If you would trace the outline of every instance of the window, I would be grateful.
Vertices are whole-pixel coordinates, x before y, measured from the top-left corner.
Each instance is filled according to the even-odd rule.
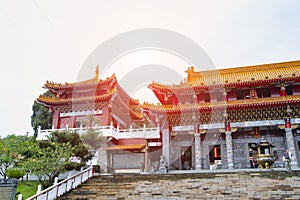
[[[245,99],[250,99],[250,90],[248,89],[244,91],[244,95]]]
[[[292,87],[293,91],[293,95],[298,95],[299,93],[299,89],[297,85],[293,86]]]
[[[204,101],[206,102],[210,102],[211,98],[210,97],[210,93],[205,93],[204,96]]]
[[[293,89],[291,85],[290,85],[286,87],[286,94],[289,95],[293,95]]]
[[[271,97],[271,93],[270,88],[264,88],[262,89],[263,93],[263,97]]]
[[[236,93],[237,100],[242,99],[244,99],[244,91],[242,90],[238,90]]]
[[[217,94],[216,92],[216,97],[217,101],[222,101],[223,99],[223,93],[222,92],[218,92]]]
[[[260,88],[258,89],[256,89],[258,99],[259,98],[263,97],[262,96],[262,89]]]
[[[276,97],[280,96],[280,88],[278,87],[273,87],[269,89],[271,90],[271,95],[272,97]]]
[[[236,90],[233,90],[227,93],[228,97],[228,100],[236,100],[237,99],[236,94]]]

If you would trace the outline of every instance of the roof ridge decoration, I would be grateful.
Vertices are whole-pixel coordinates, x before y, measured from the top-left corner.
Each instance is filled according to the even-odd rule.
[[[253,84],[258,82],[262,83],[267,82],[265,83],[279,82],[286,79],[291,80],[300,79],[300,60],[295,61],[276,63],[265,64],[259,65],[240,67],[229,68],[225,69],[201,71],[195,71],[195,68],[193,66],[189,67],[185,72],[187,73],[187,77],[184,81],[179,84],[174,84],[170,85],[153,82],[147,87],[151,88],[164,89],[168,88],[177,89],[191,87],[215,87],[219,85],[234,85]]]
[[[65,85],[77,85],[89,83],[96,83],[102,80],[99,80],[99,67],[97,64],[95,72],[95,76],[93,78],[83,81],[79,82],[69,83],[65,82]]]
[[[64,89],[71,88],[75,86],[78,86],[88,84],[106,84],[111,85],[116,82],[116,77],[115,73],[109,77],[108,77],[105,79],[99,79],[99,68],[97,64],[94,77],[90,79],[78,82],[70,83],[67,82],[63,83],[65,84],[61,83],[50,81],[47,80],[43,87],[47,89],[49,89],[50,88],[55,90],[60,89]]]

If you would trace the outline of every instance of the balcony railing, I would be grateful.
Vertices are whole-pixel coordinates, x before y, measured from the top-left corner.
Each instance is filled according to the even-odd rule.
[[[52,200],[56,199],[72,189],[76,188],[76,187],[82,183],[83,183],[93,176],[93,169],[94,168],[90,167],[89,168],[77,174],[58,183],[52,186],[29,198],[26,200]]]
[[[40,130],[39,128],[37,140],[45,140],[50,133],[56,131],[74,131],[80,134],[85,133],[88,129],[92,128],[96,131],[98,131],[101,136],[106,137],[112,137],[116,139],[136,138],[140,138],[151,139],[160,138],[160,130],[159,126],[157,127],[151,127],[147,128],[144,124],[144,128],[134,129],[133,130],[132,126],[128,129],[119,129],[119,127],[116,128],[111,125],[109,126],[100,126],[88,127],[72,128],[68,128],[68,127],[60,129],[56,129],[52,128],[53,129]]]

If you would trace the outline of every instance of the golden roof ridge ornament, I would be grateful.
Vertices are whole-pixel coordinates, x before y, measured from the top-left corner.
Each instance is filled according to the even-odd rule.
[[[97,64],[95,72],[95,79],[98,80],[99,80],[99,66]]]

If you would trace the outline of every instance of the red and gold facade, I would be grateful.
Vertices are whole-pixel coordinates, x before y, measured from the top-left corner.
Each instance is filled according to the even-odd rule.
[[[262,138],[266,139],[274,145],[274,151],[277,157],[276,163],[281,164],[279,159],[285,149],[289,149],[297,159],[292,162],[293,165],[298,165],[300,138],[298,127],[300,123],[299,113],[300,109],[300,61],[287,62],[217,70],[203,71],[196,71],[194,67],[188,67],[187,76],[180,84],[167,85],[152,83],[148,86],[158,98],[160,104],[143,103],[141,106],[138,101],[131,99],[119,85],[114,75],[104,80],[99,80],[97,70],[94,78],[80,83],[73,83],[59,84],[48,82],[43,86],[55,95],[54,99],[39,96],[38,101],[54,112],[53,124],[55,128],[78,127],[82,119],[89,113],[99,118],[102,126],[113,124],[114,127],[127,128],[131,125],[142,126],[150,121],[160,127],[160,139],[145,139],[143,143],[140,139],[128,138],[115,142],[115,146],[107,147],[107,152],[116,151],[133,147],[135,151],[150,153],[144,158],[147,170],[159,160],[159,154],[164,154],[170,169],[184,169],[186,165],[193,169],[208,169],[214,164],[224,168],[243,168],[256,167],[252,162],[254,153],[253,146]],[[163,144],[149,150],[148,144]]]
[[[179,169],[184,169],[184,162],[187,161],[193,169],[207,169],[216,164],[220,164],[222,168],[243,168],[256,167],[251,164],[253,147],[262,137],[276,145],[274,149],[278,163],[280,158],[287,147],[298,159],[300,146],[298,128],[300,121],[299,115],[300,107],[300,61],[287,62],[227,69],[204,71],[195,71],[194,67],[188,67],[186,80],[177,85],[166,85],[153,83],[148,86],[154,93],[160,101],[160,105],[143,103],[143,110],[151,120],[161,124],[163,145],[171,148],[163,149],[163,153],[172,168]],[[298,165],[296,158],[292,164]]]
[[[63,130],[68,129],[80,132],[87,127],[93,127],[97,130],[104,131],[109,137],[109,142],[102,148],[98,150],[103,157],[101,161],[98,161],[94,164],[101,163],[102,169],[110,168],[111,164],[115,157],[124,157],[132,156],[127,153],[138,153],[138,159],[143,159],[146,143],[146,139],[142,137],[136,136],[132,138],[128,137],[128,131],[118,135],[123,130],[135,128],[141,128],[149,123],[145,119],[141,111],[140,105],[138,101],[131,98],[122,88],[118,83],[115,74],[101,81],[98,76],[99,73],[97,65],[95,76],[91,79],[85,81],[73,83],[56,83],[47,81],[43,87],[50,91],[55,97],[46,97],[42,95],[36,100],[48,108],[50,112],[53,112],[53,130]],[[100,128],[105,126],[105,129]],[[118,161],[119,165],[122,163]],[[109,135],[107,132],[110,131]]]
[[[109,126],[112,122],[114,126],[118,126],[122,128],[129,128],[130,125],[143,126],[144,120],[138,101],[131,98],[128,95],[121,87],[118,83],[115,75],[113,75],[104,80],[98,79],[98,66],[94,78],[81,82],[60,84],[62,83],[55,83],[47,81],[43,87],[55,95],[52,98],[41,96],[37,99],[38,102],[44,104],[50,111],[54,112],[53,125],[55,129],[63,128],[67,127],[72,128],[78,128],[86,119],[88,115],[93,115],[95,118],[95,122],[92,126],[96,125],[101,126]]]

